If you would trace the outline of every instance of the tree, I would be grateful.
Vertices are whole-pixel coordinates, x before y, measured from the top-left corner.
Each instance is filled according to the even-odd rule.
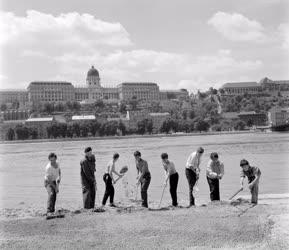
[[[126,111],[126,104],[123,102],[121,102],[119,106],[119,112],[122,113],[126,113],[127,109]]]
[[[194,119],[195,118],[195,114],[194,110],[190,110],[189,113],[189,117],[190,119]]]
[[[7,109],[7,105],[5,104],[1,104],[1,111],[6,111]]]
[[[29,128],[29,133],[32,139],[37,139],[38,137],[38,131],[37,127],[33,127]]]
[[[15,139],[15,134],[14,129],[10,128],[9,128],[6,134],[6,136],[7,140],[11,141]]]
[[[246,123],[244,122],[245,121],[239,120],[235,122],[234,127],[235,130],[244,130],[246,125]]]
[[[19,126],[16,126],[15,131],[17,135],[17,138],[21,140],[23,140],[28,139],[30,134],[29,133],[29,129],[26,127],[21,125],[17,125]]]
[[[210,126],[209,123],[203,120],[197,120],[199,121],[195,122],[194,126],[195,130],[199,131],[199,132],[203,131],[207,131],[208,130]]]

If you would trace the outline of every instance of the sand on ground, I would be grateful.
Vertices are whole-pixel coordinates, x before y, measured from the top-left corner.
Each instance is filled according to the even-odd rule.
[[[66,218],[47,220],[39,214],[34,217],[26,219],[2,219],[0,227],[0,249],[7,249],[137,249],[211,249],[215,248],[224,249],[289,249],[289,199],[284,200],[280,198],[268,203],[264,202],[254,207],[246,201],[237,202],[232,204],[225,202],[218,202],[191,208],[175,208],[165,207],[160,210],[156,207],[149,210],[140,208],[138,203],[130,206],[119,204],[119,208],[108,208],[102,213],[82,210],[70,211],[62,211]]]

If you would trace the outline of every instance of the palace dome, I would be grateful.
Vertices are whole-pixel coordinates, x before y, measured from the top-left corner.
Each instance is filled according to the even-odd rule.
[[[99,77],[99,73],[98,70],[95,69],[93,65],[89,70],[87,74],[87,77],[94,76]]]

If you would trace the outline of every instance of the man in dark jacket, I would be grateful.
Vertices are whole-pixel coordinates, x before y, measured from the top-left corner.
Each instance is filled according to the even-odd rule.
[[[85,209],[89,209],[94,208],[95,202],[96,182],[94,173],[95,171],[95,157],[92,153],[92,149],[91,147],[87,147],[84,152],[85,152],[85,158],[80,162],[81,170],[81,179],[83,198],[83,205]]]

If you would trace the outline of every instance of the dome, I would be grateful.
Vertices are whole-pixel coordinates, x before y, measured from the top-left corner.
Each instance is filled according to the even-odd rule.
[[[88,74],[87,72],[87,77],[94,76],[99,77],[99,73],[98,70],[95,69],[93,65],[90,70],[89,68]]]
[[[266,77],[264,78],[262,78],[259,83],[261,84],[272,83],[274,82],[270,79]]]

